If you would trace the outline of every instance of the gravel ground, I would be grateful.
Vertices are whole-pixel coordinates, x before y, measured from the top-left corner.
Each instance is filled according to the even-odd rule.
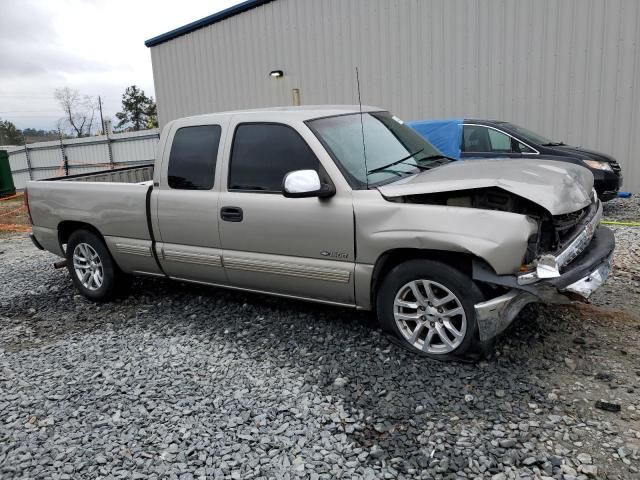
[[[591,304],[574,307],[529,306],[497,343],[495,357],[475,363],[442,363],[412,355],[394,345],[378,328],[371,315],[348,310],[151,279],[136,281],[128,298],[109,304],[93,305],[74,293],[67,272],[51,269],[54,256],[35,250],[27,239],[15,236],[0,242],[0,478],[232,478],[404,478],[639,479],[640,462],[640,268],[637,263],[640,228],[615,227],[618,247],[612,278]],[[621,405],[621,412],[607,412],[594,407],[599,399]],[[627,214],[626,207],[613,206],[607,216]]]
[[[603,213],[605,218],[609,220],[620,221],[631,221],[640,222],[640,195],[634,195],[630,198],[626,199],[617,198],[608,202],[604,203]]]

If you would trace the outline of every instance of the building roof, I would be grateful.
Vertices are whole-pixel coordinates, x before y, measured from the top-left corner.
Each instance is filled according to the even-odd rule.
[[[224,20],[231,17],[273,1],[274,0],[245,0],[245,1],[221,11],[188,24],[157,36],[145,41],[145,46],[152,47],[205,27]]]

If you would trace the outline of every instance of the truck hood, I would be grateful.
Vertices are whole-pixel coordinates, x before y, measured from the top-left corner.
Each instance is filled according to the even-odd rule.
[[[574,212],[591,204],[591,194],[593,186],[593,177],[590,171],[582,166],[561,162],[529,159],[491,159],[489,160],[455,161],[441,167],[426,171],[377,188],[383,196],[392,198],[401,196],[448,192],[482,188],[497,187],[534,202],[540,205],[553,215],[558,215]]]

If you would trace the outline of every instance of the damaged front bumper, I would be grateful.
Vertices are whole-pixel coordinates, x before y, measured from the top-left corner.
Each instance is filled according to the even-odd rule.
[[[494,337],[506,329],[526,304],[539,302],[546,303],[569,303],[575,295],[586,299],[605,282],[609,274],[615,245],[615,239],[612,231],[606,227],[596,226],[592,232],[588,232],[590,243],[575,256],[563,267],[557,267],[557,275],[540,278],[533,284],[524,284],[515,276],[499,276],[487,270],[486,266],[474,263],[474,279],[484,282],[511,288],[505,295],[474,305],[478,324],[480,340],[485,341]],[[556,261],[555,266],[561,263]]]

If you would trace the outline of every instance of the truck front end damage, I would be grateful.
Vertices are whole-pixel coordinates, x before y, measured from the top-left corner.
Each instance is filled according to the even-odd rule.
[[[553,222],[562,224],[562,232],[555,251],[541,253],[529,263],[521,267],[522,271],[515,275],[498,275],[482,261],[475,261],[473,265],[473,277],[476,281],[508,289],[505,293],[489,300],[475,305],[480,339],[484,341],[491,339],[508,327],[525,305],[538,302],[550,304],[555,303],[566,303],[578,299],[587,300],[593,292],[603,285],[609,274],[615,243],[613,232],[609,229],[600,225],[602,214],[602,204],[594,195],[592,203],[587,207],[571,215],[573,221],[568,220],[568,215],[559,216],[565,222]]]
[[[504,159],[470,162],[457,162],[378,188],[387,201],[424,206],[431,224],[436,222],[438,206],[448,213],[447,230],[456,233],[455,241],[461,244],[470,238],[485,237],[489,228],[491,242],[475,243],[462,249],[473,254],[472,277],[484,290],[486,301],[475,305],[480,339],[486,341],[501,333],[528,303],[566,303],[578,299],[586,300],[607,278],[615,244],[613,233],[600,225],[602,206],[593,187],[593,177],[587,169],[573,165],[559,166],[548,161],[521,163]],[[475,211],[482,224],[467,220],[460,226],[464,210]],[[528,220],[529,226],[514,231],[512,216]],[[433,233],[425,230],[421,235],[432,239]],[[514,244],[520,247],[520,255],[515,254]]]

